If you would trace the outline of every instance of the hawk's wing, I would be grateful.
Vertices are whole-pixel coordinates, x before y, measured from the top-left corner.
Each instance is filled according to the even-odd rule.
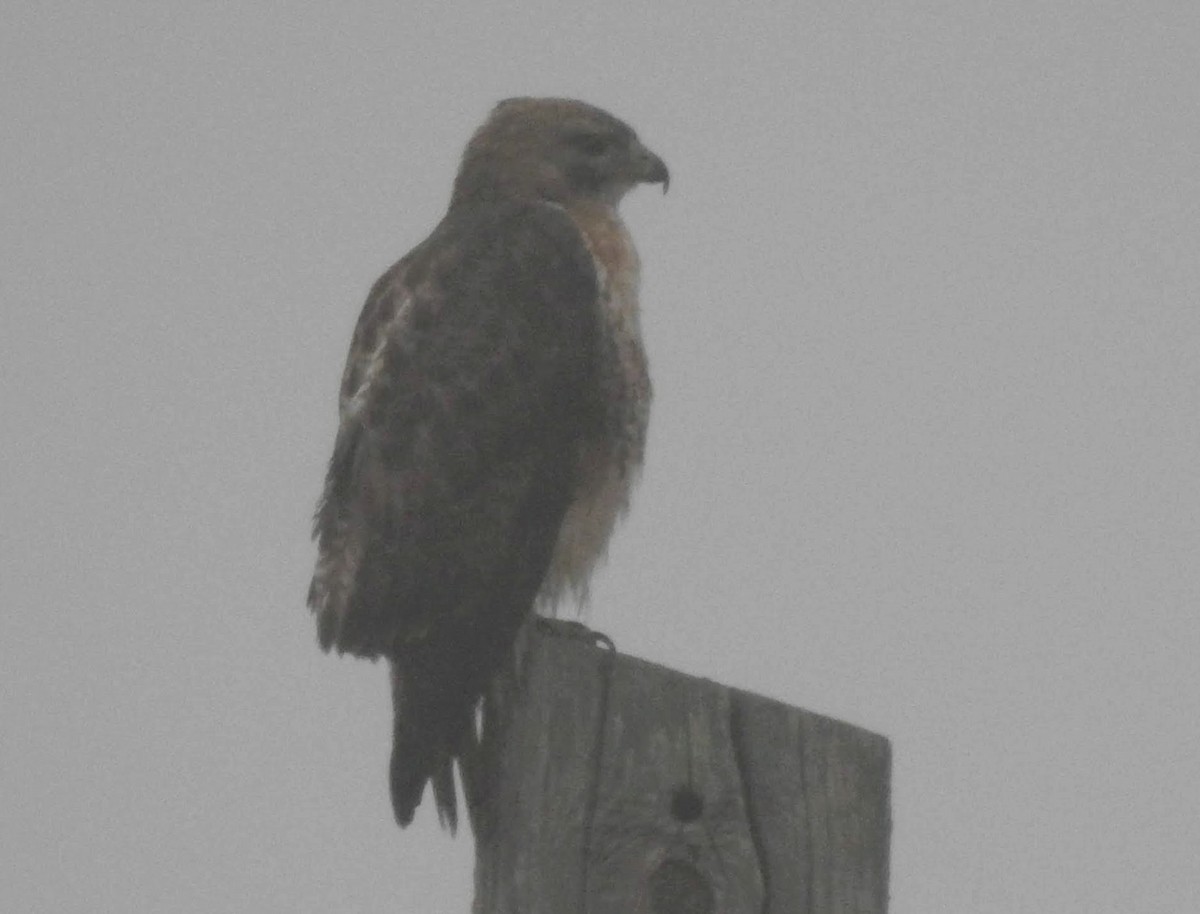
[[[595,268],[576,228],[564,211],[546,204],[508,204],[453,214],[374,286],[359,320],[343,380],[340,427],[315,525],[320,555],[309,595],[323,646],[366,656],[401,656],[414,651],[410,664],[462,665],[459,670],[488,675],[479,653],[490,644],[504,651],[537,593],[570,495],[579,438],[601,420],[596,364],[599,332]],[[445,643],[443,649],[421,650],[429,641]],[[458,685],[477,692],[484,682]],[[449,672],[428,670],[434,680]]]

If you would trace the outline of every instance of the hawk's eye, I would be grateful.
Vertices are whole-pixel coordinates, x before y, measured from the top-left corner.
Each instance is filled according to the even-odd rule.
[[[592,132],[578,132],[569,136],[568,141],[574,148],[590,157],[596,157],[604,155],[610,148],[612,144],[612,138],[606,135]]]

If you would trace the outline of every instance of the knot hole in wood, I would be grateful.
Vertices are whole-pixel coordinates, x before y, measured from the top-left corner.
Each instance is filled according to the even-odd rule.
[[[713,914],[715,907],[714,895],[706,877],[689,862],[676,858],[669,858],[662,861],[649,876],[649,895],[653,914]]]
[[[704,810],[704,799],[694,788],[685,785],[675,788],[671,795],[670,806],[671,815],[678,821],[685,824],[693,822],[700,818]]]

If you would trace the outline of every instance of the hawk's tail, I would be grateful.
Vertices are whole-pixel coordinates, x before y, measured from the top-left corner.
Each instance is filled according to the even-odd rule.
[[[403,677],[394,663],[392,673],[394,716],[394,739],[390,765],[390,792],[395,818],[401,827],[409,825],[424,793],[426,783],[431,782],[440,823],[454,833],[458,822],[457,795],[453,774],[454,762],[470,750],[475,740],[474,713],[477,696],[470,697],[431,693]]]

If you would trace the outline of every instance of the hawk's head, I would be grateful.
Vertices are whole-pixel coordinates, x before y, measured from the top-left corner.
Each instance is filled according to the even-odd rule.
[[[629,126],[601,109],[576,100],[551,98],[514,98],[500,102],[468,143],[456,181],[451,206],[505,199],[544,199],[566,204],[577,199],[593,199],[614,204],[637,183],[662,183],[665,191],[670,176],[664,162],[643,145]]]

